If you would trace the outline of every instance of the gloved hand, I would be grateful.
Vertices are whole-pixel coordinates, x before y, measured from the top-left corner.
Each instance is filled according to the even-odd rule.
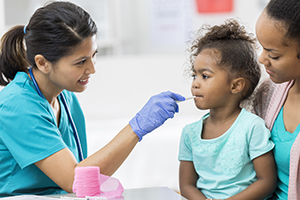
[[[157,95],[152,96],[149,100],[139,112],[131,119],[129,123],[133,130],[137,135],[139,137],[139,141],[141,141],[143,137],[148,133],[152,131],[160,126],[169,118],[173,118],[175,113],[179,111],[178,106],[176,100],[180,101],[184,101],[186,99],[182,96],[168,91],[167,92],[163,92]]]

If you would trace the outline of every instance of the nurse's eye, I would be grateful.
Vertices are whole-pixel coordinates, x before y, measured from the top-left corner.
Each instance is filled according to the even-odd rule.
[[[81,61],[76,63],[76,65],[83,65],[86,61],[86,59],[85,59]]]
[[[98,48],[93,55],[92,57],[95,57],[98,52]]]

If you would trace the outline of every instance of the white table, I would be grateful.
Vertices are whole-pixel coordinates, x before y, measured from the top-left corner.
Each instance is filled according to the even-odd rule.
[[[126,189],[125,189],[122,195],[123,196],[119,198],[109,199],[110,200],[188,200],[177,193],[167,187],[152,187],[150,188]],[[58,198],[60,198],[66,200],[83,200],[87,198],[77,198],[75,194],[73,193],[74,194],[56,195],[43,196],[31,195],[25,195],[2,198],[5,200],[54,200]]]
[[[174,191],[167,187],[151,187],[149,188],[145,188],[129,189],[125,189],[123,193],[121,198],[108,199],[111,200],[188,200]],[[63,195],[63,197],[67,197],[64,199],[72,199],[72,197],[77,200],[78,199],[75,194],[65,194],[67,195]],[[56,195],[52,195],[48,197],[62,197]]]
[[[183,197],[177,193],[170,189],[166,187],[152,187],[150,188],[130,189],[124,190],[123,195],[125,200],[185,200],[187,199]]]

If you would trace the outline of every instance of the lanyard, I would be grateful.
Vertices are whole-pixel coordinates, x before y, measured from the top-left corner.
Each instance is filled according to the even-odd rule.
[[[63,93],[60,93],[60,95],[62,102],[64,106],[73,131],[74,137],[76,141],[76,145],[79,152],[79,160],[82,161],[83,159],[83,155],[81,146],[77,130],[74,122],[71,115],[70,111],[68,107],[64,96]],[[39,96],[45,99],[40,90],[34,76],[32,72],[32,66],[29,70],[29,71],[31,78]]]

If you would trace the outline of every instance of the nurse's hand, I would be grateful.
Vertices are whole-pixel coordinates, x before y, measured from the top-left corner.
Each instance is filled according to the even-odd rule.
[[[137,135],[139,137],[139,141],[141,141],[143,137],[148,133],[152,131],[160,126],[169,118],[173,118],[175,113],[179,111],[177,101],[184,101],[185,99],[183,96],[167,91],[151,97],[141,110],[133,117],[129,123],[133,130]]]

